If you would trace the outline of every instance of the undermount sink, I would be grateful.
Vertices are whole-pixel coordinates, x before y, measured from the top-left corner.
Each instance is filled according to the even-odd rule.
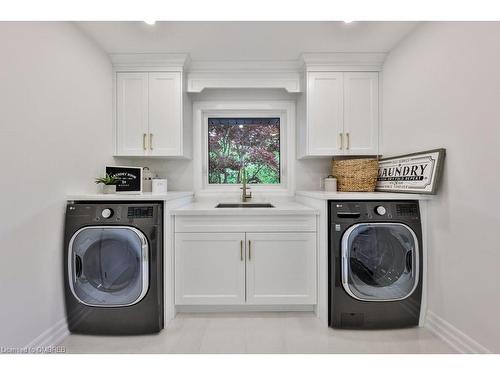
[[[270,203],[220,203],[214,208],[274,208],[274,206]]]

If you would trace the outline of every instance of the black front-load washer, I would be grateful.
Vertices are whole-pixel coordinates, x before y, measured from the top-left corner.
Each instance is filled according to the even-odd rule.
[[[422,292],[422,273],[423,269],[421,221],[418,201],[329,201],[329,326],[336,328],[359,329],[384,329],[417,326],[419,322]]]
[[[80,201],[67,203],[64,249],[64,261],[65,299],[69,330],[76,333],[121,335],[140,334],[159,332],[164,327],[163,314],[163,259],[162,255],[163,243],[163,202],[91,201]]]

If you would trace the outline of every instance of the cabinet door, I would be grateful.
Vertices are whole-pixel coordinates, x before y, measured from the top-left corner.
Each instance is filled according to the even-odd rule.
[[[247,281],[246,286],[247,303],[268,305],[277,304],[316,304],[316,233],[247,233]]]
[[[244,233],[175,233],[175,303],[181,305],[244,304],[245,300],[245,276]]]
[[[342,152],[341,135],[343,128],[343,74],[336,72],[308,72],[307,78],[307,156],[329,156],[338,154]]]
[[[358,155],[374,155],[378,153],[378,132],[379,128],[378,123],[379,112],[378,93],[378,73],[374,72],[350,72],[344,74],[344,120],[345,146],[347,154]]]
[[[182,156],[182,88],[181,81],[182,77],[180,72],[151,72],[149,75],[149,154],[160,156]]]
[[[147,146],[148,120],[148,73],[138,72],[126,72],[122,73],[117,73],[116,100],[116,155],[145,155]]]

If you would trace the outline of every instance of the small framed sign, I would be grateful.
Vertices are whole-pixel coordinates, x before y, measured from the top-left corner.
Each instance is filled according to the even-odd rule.
[[[113,166],[106,166],[106,174],[112,175],[119,179],[119,183],[116,185],[116,189],[117,193],[126,194],[140,194],[142,191],[142,177],[143,167]]]
[[[377,182],[376,191],[413,193],[424,194],[436,194],[441,177],[444,161],[445,153],[445,149],[441,148],[422,152],[398,156],[379,160],[379,168]]]

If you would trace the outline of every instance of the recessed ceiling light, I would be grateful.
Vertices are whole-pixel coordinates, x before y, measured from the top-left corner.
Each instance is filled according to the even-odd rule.
[[[155,25],[156,21],[154,20],[145,20],[144,22],[149,25]]]
[[[354,22],[351,20],[344,20],[343,22],[347,24]]]

